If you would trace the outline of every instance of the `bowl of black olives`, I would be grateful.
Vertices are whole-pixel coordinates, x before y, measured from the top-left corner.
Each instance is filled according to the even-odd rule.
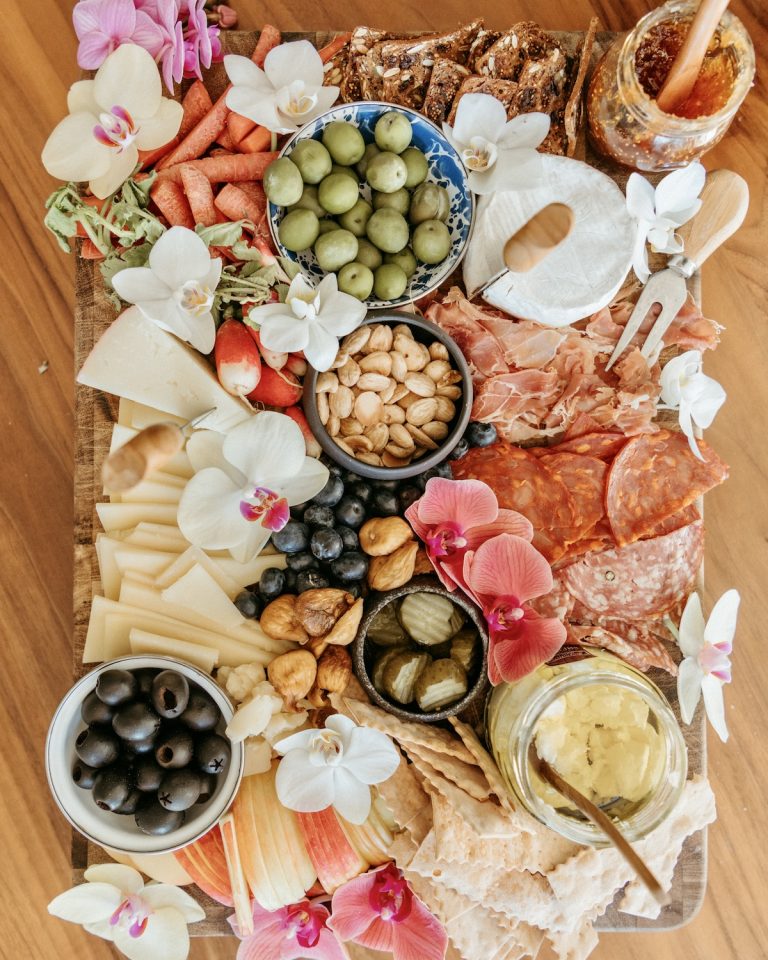
[[[79,680],[62,700],[51,722],[46,743],[46,766],[49,785],[60,810],[74,827],[93,842],[130,854],[170,852],[196,840],[216,823],[235,797],[242,775],[244,760],[242,745],[231,742],[224,732],[235,711],[225,692],[208,675],[192,665],[166,656],[129,656],[105,663]]]

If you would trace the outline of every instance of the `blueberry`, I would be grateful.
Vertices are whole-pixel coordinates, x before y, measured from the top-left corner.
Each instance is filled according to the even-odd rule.
[[[297,581],[297,593],[301,594],[306,591],[312,589],[324,588],[329,586],[329,580],[317,570],[307,570],[298,574]]]
[[[330,474],[336,476],[342,477],[344,471],[342,467],[335,463],[330,461],[323,459],[323,463],[328,469]]]
[[[372,513],[376,515],[385,517],[398,515],[400,511],[397,494],[392,490],[382,489],[377,489],[374,493],[370,507]]]
[[[335,506],[344,494],[345,490],[344,483],[340,476],[331,474],[326,484],[321,491],[312,498],[313,504],[330,507]]]
[[[268,600],[274,599],[284,592],[284,587],[285,577],[282,569],[275,567],[271,567],[264,570],[259,581],[259,589],[261,596]]]
[[[425,485],[431,478],[453,479],[453,476],[450,465],[446,462],[431,468],[422,475]]]
[[[368,483],[362,480],[358,480],[347,485],[346,491],[349,495],[354,496],[361,500],[365,504],[370,503],[373,493],[373,487]]]
[[[300,522],[303,518],[303,515],[306,509],[309,505],[309,502],[306,502],[290,507],[290,513],[292,519]]]
[[[291,554],[303,551],[308,548],[310,536],[310,529],[306,523],[293,520],[287,523],[282,529],[273,533],[271,539],[276,549],[287,554]]]
[[[465,432],[465,436],[471,446],[480,447],[486,447],[493,443],[497,440],[497,431],[495,426],[491,423],[470,422]]]
[[[286,557],[288,568],[292,571],[299,573],[309,570],[318,568],[317,560],[311,552],[307,551],[289,555]]]
[[[335,577],[345,584],[361,581],[366,577],[368,569],[369,561],[368,557],[361,552],[355,551],[350,551],[343,554],[331,564],[331,569]]]
[[[359,475],[349,470],[345,470],[342,474],[342,479],[346,485],[354,483],[362,479]]]
[[[313,533],[310,546],[312,552],[316,558],[322,561],[331,561],[339,557],[345,547],[341,536],[335,529],[322,528]]]
[[[357,497],[349,495],[344,495],[336,507],[335,516],[338,523],[355,529],[359,528],[365,520],[366,514],[365,504]]]
[[[297,577],[297,572],[291,569],[284,570],[285,582],[285,591],[288,593],[296,593]]]
[[[355,551],[359,549],[359,539],[355,530],[343,525],[336,526],[336,531],[340,534],[343,544],[344,551]]]
[[[465,456],[470,447],[469,442],[466,436],[463,436],[458,442],[449,455],[449,460],[458,460]]]
[[[396,491],[400,481],[394,480],[378,480],[374,482],[375,488],[383,490]]]
[[[363,584],[359,582],[353,582],[351,583],[343,583],[342,588],[347,592],[355,599],[360,598],[363,594]]]
[[[417,500],[422,496],[422,491],[419,487],[413,484],[408,484],[399,488],[397,496],[399,507],[399,512],[403,513]]]
[[[234,601],[235,605],[241,614],[248,619],[255,619],[260,615],[261,609],[260,597],[251,590],[247,589],[237,595]]]
[[[304,513],[304,519],[306,523],[313,527],[333,527],[334,523],[334,517],[333,510],[327,506],[316,504],[311,504]]]

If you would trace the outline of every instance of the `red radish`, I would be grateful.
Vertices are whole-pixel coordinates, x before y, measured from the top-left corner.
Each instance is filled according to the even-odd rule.
[[[263,359],[267,366],[275,370],[282,370],[285,366],[288,358],[288,354],[283,352],[278,352],[270,350],[261,343],[259,331],[247,325],[245,326],[257,345]]]
[[[302,408],[298,406],[293,406],[284,410],[284,413],[297,423],[301,430],[304,437],[307,455],[315,458],[319,458],[322,452],[321,447],[312,432]]]
[[[248,395],[248,400],[252,402],[260,402],[268,406],[283,407],[290,407],[297,403],[302,394],[302,385],[293,374],[283,371],[277,371],[265,365],[261,371],[261,378],[257,386]]]
[[[293,353],[289,354],[285,367],[291,372],[297,376],[302,377],[306,375],[308,368],[307,362],[302,355]]]
[[[269,266],[274,265],[277,261],[276,255],[273,251],[271,246],[265,238],[259,236],[255,236],[251,244],[252,247],[256,247],[261,255],[262,266]]]
[[[251,394],[258,385],[262,375],[261,358],[258,350],[246,327],[238,320],[228,319],[217,330],[214,353],[218,379],[225,390],[232,395],[242,397]]]

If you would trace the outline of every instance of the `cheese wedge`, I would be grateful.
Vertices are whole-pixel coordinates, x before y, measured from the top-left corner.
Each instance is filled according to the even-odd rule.
[[[207,619],[220,626],[233,629],[245,623],[245,618],[220,586],[200,564],[194,564],[187,573],[161,592],[163,600],[185,607],[188,611],[199,614],[203,619]]]
[[[102,525],[107,532],[133,527],[143,522],[150,522],[160,524],[176,525],[177,504],[140,503],[97,503],[95,507],[97,514]]]
[[[110,599],[118,599],[122,577],[127,573],[138,574],[150,578],[149,582],[153,584],[158,574],[169,567],[176,558],[176,554],[148,549],[132,545],[104,534],[98,534],[95,544],[103,593]]]
[[[137,628],[132,628],[129,633],[129,641],[131,652],[137,654],[169,656],[193,664],[208,673],[212,672],[219,662],[219,651],[192,642],[174,639],[144,631]]]
[[[176,525],[147,522],[141,522],[123,536],[121,531],[110,532],[110,536],[118,539],[122,539],[127,543],[146,548],[160,550],[167,552],[182,553],[189,547],[189,543]]]
[[[137,307],[129,307],[110,325],[92,349],[77,378],[79,383],[144,404],[188,421],[215,407],[215,411],[206,418],[206,428],[226,432],[252,415],[252,411],[243,401],[228,394],[220,385],[210,365],[195,351],[171,334],[161,329],[144,317]]]
[[[138,430],[159,422],[173,422],[180,426],[186,422],[185,418],[173,415],[168,412],[157,409],[121,396],[119,402],[118,424],[127,427]]]
[[[191,546],[185,552],[181,554],[155,578],[155,588],[163,590],[175,583],[186,574],[197,564],[203,568],[225,593],[229,599],[234,599],[246,584],[231,577],[220,565],[221,559],[217,560],[210,557],[199,547]]]
[[[111,503],[153,503],[166,505],[171,504],[177,506],[183,493],[186,482],[182,480],[182,486],[169,485],[152,479],[140,483],[132,489],[116,494],[109,493],[108,495]]]

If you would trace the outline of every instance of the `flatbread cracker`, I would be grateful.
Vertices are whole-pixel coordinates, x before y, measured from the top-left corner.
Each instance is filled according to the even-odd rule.
[[[437,792],[452,804],[455,815],[462,818],[484,836],[495,838],[515,836],[515,829],[502,809],[490,801],[481,801],[471,796],[445,777],[427,762],[417,758],[415,763],[426,777],[427,787],[431,792]]]
[[[417,768],[421,770],[421,763],[425,762],[431,767],[450,780],[458,787],[475,799],[481,801],[489,800],[491,794],[491,790],[487,780],[481,769],[473,761],[471,765],[455,758],[435,751],[422,745],[407,743],[402,743],[402,747]]]
[[[493,792],[503,807],[510,813],[514,813],[515,807],[509,791],[493,758],[483,745],[474,730],[456,717],[451,717],[450,721],[465,746],[483,772]]]
[[[558,960],[586,960],[596,948],[599,938],[591,920],[587,920],[574,932],[566,934],[549,930],[546,935]]]
[[[378,792],[388,807],[399,829],[409,829],[417,820],[422,811],[426,809],[431,813],[431,801],[429,796],[423,789],[414,776],[405,758],[401,757],[400,764],[392,776],[377,786]]]
[[[469,76],[469,70],[465,67],[450,60],[442,58],[436,60],[433,68],[423,104],[422,111],[429,119],[440,127],[443,121],[447,119],[454,99],[464,79]]]

